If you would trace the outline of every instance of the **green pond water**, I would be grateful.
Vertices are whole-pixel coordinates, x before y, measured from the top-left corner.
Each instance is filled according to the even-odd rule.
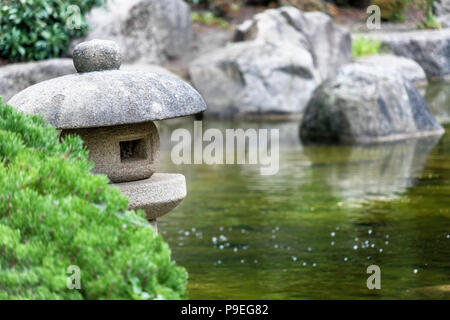
[[[189,194],[179,207],[159,220],[159,231],[172,248],[173,259],[189,271],[189,299],[422,299],[450,299],[450,125],[445,125],[447,133],[441,137],[409,140],[399,143],[365,147],[361,146],[303,146],[298,137],[298,122],[243,122],[203,120],[203,128],[280,128],[280,170],[273,176],[261,176],[257,165],[174,165],[170,160],[170,132],[178,126],[193,130],[192,119],[161,126],[162,160],[160,172],[179,172],[186,176]],[[450,110],[448,87],[437,89],[435,85],[428,88],[427,99],[432,110],[445,118]],[[381,290],[369,290],[366,285],[368,266],[375,264],[381,268]],[[448,93],[442,97],[442,89]]]

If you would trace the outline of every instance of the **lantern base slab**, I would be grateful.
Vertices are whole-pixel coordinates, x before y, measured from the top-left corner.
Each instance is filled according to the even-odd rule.
[[[150,178],[136,181],[120,183],[115,184],[129,200],[129,209],[141,209],[146,212],[148,220],[153,220],[164,215],[179,205],[186,196],[186,183],[184,175],[180,174],[155,173]]]

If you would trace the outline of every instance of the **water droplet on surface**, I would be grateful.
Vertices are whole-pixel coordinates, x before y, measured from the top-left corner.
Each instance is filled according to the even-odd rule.
[[[385,241],[385,245],[388,245],[389,243],[389,241]]]
[[[333,242],[332,240],[330,244],[332,245],[330,246],[332,246],[336,245],[335,244],[334,240]]]
[[[318,264],[314,263],[312,265],[313,267],[317,267],[315,266]]]
[[[232,251],[237,252],[238,250],[238,248],[236,247],[232,249],[234,250]]]
[[[295,261],[293,262],[297,261],[297,257],[293,256],[291,257],[292,261]]]
[[[357,244],[356,246],[355,244],[353,247],[353,250],[357,250],[358,248]]]
[[[369,229],[368,232],[369,235],[372,234],[372,229]]]
[[[212,241],[215,245],[217,242],[217,237],[212,237]]]
[[[312,250],[311,246],[310,248],[309,246],[308,251],[311,252]]]
[[[274,247],[276,250],[278,248],[278,244],[275,244]]]
[[[414,269],[413,272],[415,274],[419,273],[418,272],[418,269]]]
[[[217,264],[221,264],[222,262],[223,261],[219,260],[218,259]]]
[[[346,257],[344,257],[344,261],[348,261],[348,258]]]
[[[244,263],[245,261],[246,260],[242,259],[241,258],[240,263]]]
[[[354,240],[355,242],[359,241],[359,238],[357,237],[356,236]]]
[[[330,236],[331,234],[331,237],[333,237],[335,236],[335,232],[331,232]]]
[[[307,264],[308,263],[304,262],[303,261],[302,266],[306,266]]]

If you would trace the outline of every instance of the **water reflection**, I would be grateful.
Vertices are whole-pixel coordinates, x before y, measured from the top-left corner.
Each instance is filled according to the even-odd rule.
[[[303,152],[313,165],[321,167],[320,174],[325,183],[329,184],[334,195],[347,200],[388,200],[403,192],[414,184],[414,179],[420,175],[426,163],[429,154],[434,145],[439,141],[440,137],[428,137],[419,139],[413,139],[391,144],[386,144],[370,146],[310,146],[304,147]]]
[[[261,176],[257,167],[245,165],[174,165],[170,160],[170,132],[179,127],[193,129],[192,120],[160,123],[162,153],[161,158],[161,171],[180,172],[187,176],[188,196],[180,206],[160,220],[159,226],[165,240],[170,244],[175,261],[187,268],[190,276],[189,297],[195,299],[278,299],[369,298],[373,297],[396,298],[417,298],[423,295],[414,288],[445,285],[449,283],[447,266],[450,247],[448,243],[450,206],[448,202],[450,170],[447,164],[450,158],[448,133],[436,146],[437,137],[404,141],[400,143],[365,147],[301,146],[298,136],[298,122],[245,122],[204,120],[203,128],[280,128],[280,172],[273,176]],[[366,267],[371,264],[381,265],[383,272],[383,289],[378,292],[368,291],[365,285]],[[354,206],[351,200],[390,199],[401,194],[401,199],[389,201],[363,201]],[[438,298],[442,296],[433,292],[429,297]]]
[[[439,122],[444,123],[450,122],[450,83],[430,83],[426,90],[425,98],[432,113],[436,118]]]

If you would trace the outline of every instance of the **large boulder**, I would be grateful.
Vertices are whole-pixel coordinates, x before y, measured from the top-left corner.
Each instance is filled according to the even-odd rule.
[[[450,14],[450,0],[435,0],[433,5],[434,7],[434,11],[437,16],[441,16]]]
[[[427,80],[426,75],[422,67],[418,63],[411,59],[403,57],[387,54],[381,54],[379,55],[372,55],[363,57],[356,60],[356,62],[369,66],[379,66],[381,65],[391,69],[391,71],[396,72],[415,84],[421,86],[427,84]]]
[[[414,60],[421,65],[429,78],[434,79],[445,79],[450,78],[450,29],[443,29],[441,30],[434,30],[386,33],[382,32],[371,33],[363,35],[363,37],[379,41],[396,55],[403,56]]]
[[[389,69],[384,66],[369,66],[357,63],[347,65],[340,69],[336,76],[326,81],[317,88],[305,111],[300,130],[302,141],[307,142],[362,143],[372,143],[398,140],[413,137],[442,134],[444,130],[429,111],[425,101],[412,83],[396,72]]]
[[[88,15],[86,19],[91,28],[91,30],[84,39],[78,39],[74,41],[71,47],[82,41],[96,39],[114,40],[123,50],[123,63],[139,62],[152,63],[163,63],[170,59],[177,58],[188,48],[192,34],[189,6],[181,0],[108,0],[105,8],[95,8]]]
[[[16,63],[0,67],[0,96],[6,101],[17,93],[30,86],[43,81],[53,78],[77,72],[75,71],[72,59],[50,59],[36,62]]]
[[[190,64],[189,70],[192,82],[205,99],[208,105],[207,113],[225,116],[234,115],[298,115],[302,113],[313,91],[322,80],[335,73],[338,66],[351,61],[351,42],[349,33],[333,23],[329,17],[319,12],[305,13],[293,7],[284,7],[279,9],[270,9],[258,14],[238,27],[234,37],[235,42],[201,56]]]
[[[302,111],[319,81],[319,75],[314,67],[312,58],[309,52],[302,47],[286,43],[278,44],[252,41],[233,44],[224,48],[205,55],[194,61],[189,67],[192,82],[202,95],[208,106],[207,113],[221,116],[264,115],[276,115],[298,113]]]
[[[293,7],[284,7],[279,9],[266,10],[262,13],[256,15],[251,19],[246,21],[237,28],[235,37],[237,41],[262,40],[272,42],[280,42],[285,41],[303,46],[310,52],[313,58],[314,64],[323,79],[327,78],[335,74],[336,70],[342,65],[351,61],[352,57],[351,42],[351,36],[348,30],[334,23],[332,19],[326,14],[319,12],[303,12]]]

